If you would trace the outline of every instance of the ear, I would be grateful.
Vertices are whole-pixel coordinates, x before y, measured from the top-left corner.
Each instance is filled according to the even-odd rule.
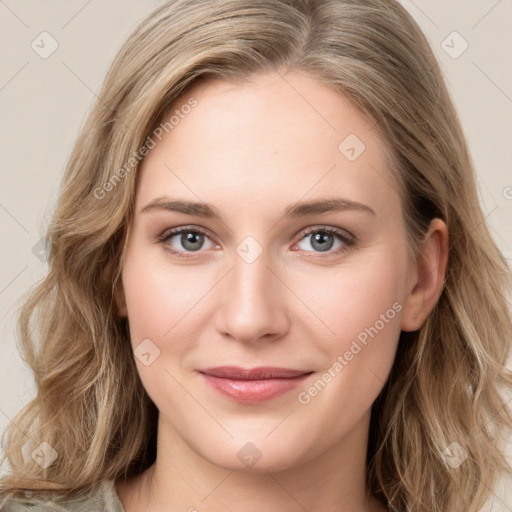
[[[448,258],[448,230],[446,224],[440,219],[436,218],[431,221],[428,231],[418,251],[413,265],[411,282],[409,286],[409,293],[405,299],[401,327],[402,331],[414,331],[418,330],[435,306],[441,294],[443,287]]]
[[[123,318],[127,318],[127,309],[124,291],[122,283],[122,279],[119,279],[116,284],[114,290],[114,296],[118,311],[119,316]]]

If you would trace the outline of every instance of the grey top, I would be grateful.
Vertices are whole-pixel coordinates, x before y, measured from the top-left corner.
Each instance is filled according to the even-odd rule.
[[[55,512],[91,512],[92,509],[95,512],[125,512],[122,504],[118,496],[114,485],[114,481],[110,480],[106,480],[101,482],[95,490],[89,495],[83,495],[72,500],[64,501],[57,503],[53,501],[46,501],[42,499],[35,500],[27,495],[26,499],[20,499],[13,500],[0,497],[0,512],[46,512],[50,511]]]

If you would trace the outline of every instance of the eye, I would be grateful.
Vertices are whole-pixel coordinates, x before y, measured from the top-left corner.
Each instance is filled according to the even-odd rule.
[[[353,236],[349,236],[344,230],[330,226],[317,226],[306,229],[299,243],[305,240],[309,240],[305,247],[300,249],[308,252],[312,252],[307,247],[308,245],[313,248],[313,252],[326,252],[329,254],[340,254],[346,251],[351,247],[355,245],[356,240]],[[331,250],[336,244],[336,239],[338,243],[336,250]]]
[[[329,255],[335,255],[340,254],[346,251],[356,243],[356,239],[343,230],[330,226],[315,226],[306,229],[300,240],[296,245],[297,246],[303,241],[309,239],[308,245],[313,248],[313,251],[303,247],[298,247],[306,252],[325,253]],[[164,232],[158,239],[158,242],[163,243],[169,252],[181,258],[194,257],[191,253],[198,252],[205,248],[205,241],[209,240],[210,246],[205,249],[211,249],[219,245],[211,241],[207,232],[202,229],[193,227],[184,226]],[[321,254],[313,257],[324,257]],[[337,248],[333,249],[337,242]]]
[[[209,240],[208,234],[204,230],[184,226],[164,233],[159,239],[160,242],[165,244],[167,249],[172,253],[184,258],[189,257],[185,253],[196,252],[200,252],[204,245],[205,240]],[[210,239],[211,246],[206,248],[212,248],[216,246]],[[178,246],[176,249],[176,243]]]

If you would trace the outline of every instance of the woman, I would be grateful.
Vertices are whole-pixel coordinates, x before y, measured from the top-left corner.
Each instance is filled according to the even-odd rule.
[[[504,296],[510,284],[510,270],[488,232],[477,197],[474,173],[459,121],[431,49],[417,25],[399,4],[389,0],[172,1],[158,8],[132,34],[113,62],[98,100],[74,148],[50,229],[49,274],[24,305],[19,322],[24,353],[35,375],[38,394],[7,430],[3,445],[12,473],[1,480],[5,511],[23,510],[27,502],[39,509],[136,511],[187,510],[478,511],[490,495],[501,473],[508,470],[500,437],[512,424],[502,392],[511,389],[512,377],[505,367],[512,323]],[[33,334],[28,324],[35,315],[38,331]]]

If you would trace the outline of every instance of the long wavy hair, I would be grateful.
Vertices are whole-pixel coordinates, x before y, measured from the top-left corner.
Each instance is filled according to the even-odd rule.
[[[70,157],[47,236],[49,244],[48,274],[24,299],[19,318],[19,341],[23,356],[34,373],[37,393],[4,431],[3,450],[11,472],[0,480],[0,491],[12,497],[25,490],[54,492],[58,499],[96,486],[100,481],[137,476],[155,461],[158,410],[145,392],[137,372],[126,320],[120,317],[114,300],[124,256],[127,231],[132,218],[138,166],[149,137],[164,120],[178,96],[198,81],[221,78],[244,84],[259,73],[298,70],[336,89],[374,123],[389,145],[389,171],[399,184],[408,245],[415,254],[432,218],[442,218],[450,233],[448,268],[439,302],[418,331],[401,333],[395,362],[385,386],[372,407],[367,463],[367,482],[370,492],[397,511],[427,512],[478,512],[509,466],[505,457],[502,434],[512,428],[512,418],[502,391],[512,390],[512,375],[506,367],[512,329],[511,315],[506,297],[511,285],[511,271],[490,234],[478,199],[474,169],[457,113],[430,45],[413,18],[396,0],[175,0],[160,6],[135,29],[115,58]],[[27,455],[44,441],[59,455],[46,469]],[[468,457],[456,468],[453,463],[453,450]]]

